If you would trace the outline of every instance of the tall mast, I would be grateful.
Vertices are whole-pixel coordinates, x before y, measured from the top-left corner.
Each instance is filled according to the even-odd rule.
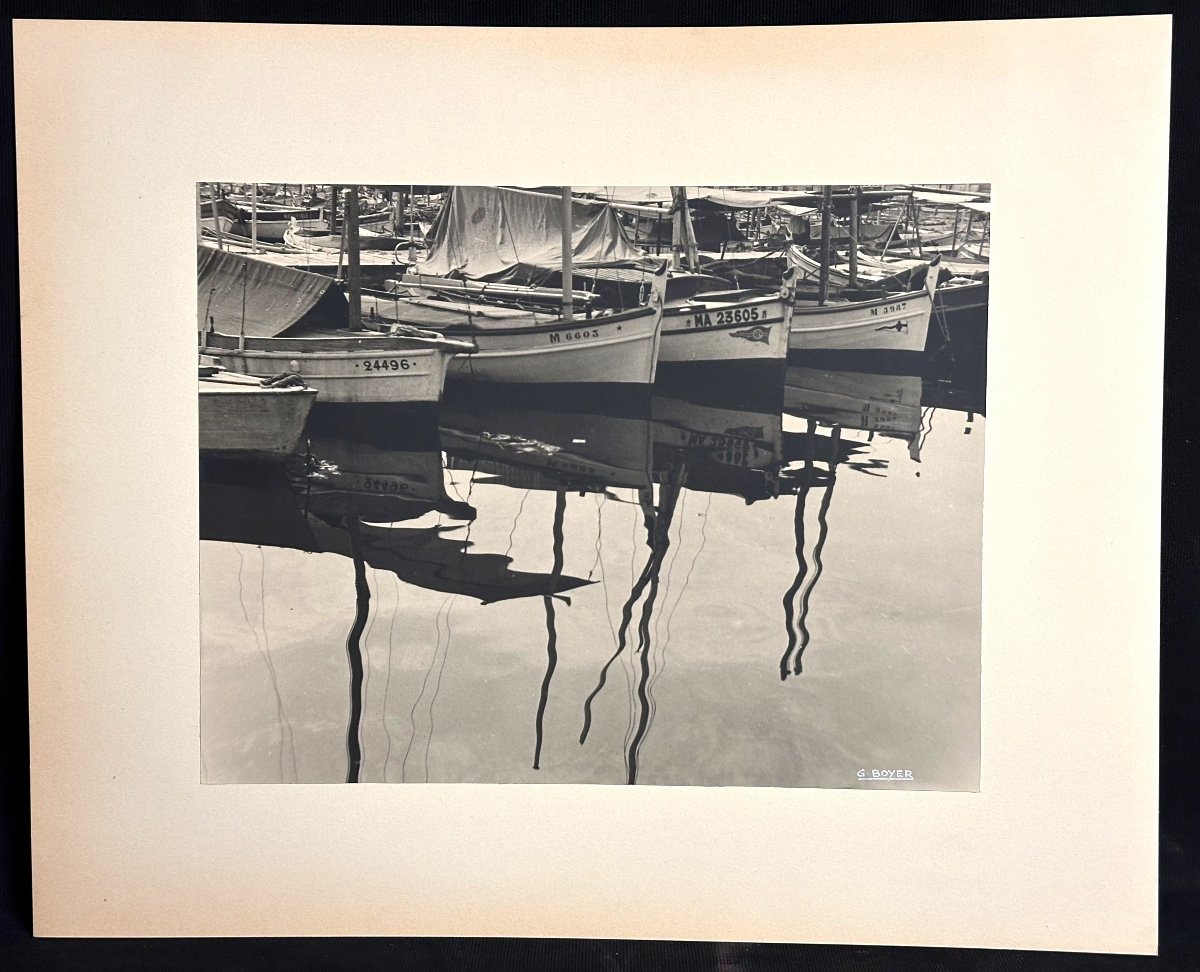
[[[831,253],[832,214],[833,202],[831,185],[825,185],[823,197],[821,253],[819,283],[818,303],[822,305],[826,303],[828,296]]]
[[[572,203],[571,188],[563,185],[561,201],[562,237],[562,320],[569,322],[573,320],[573,274]]]
[[[349,316],[348,325],[350,330],[362,330],[361,311],[361,294],[359,250],[358,201],[358,186],[349,186],[345,191],[345,199],[343,216],[346,233],[346,245],[348,261],[347,278],[349,302]]]

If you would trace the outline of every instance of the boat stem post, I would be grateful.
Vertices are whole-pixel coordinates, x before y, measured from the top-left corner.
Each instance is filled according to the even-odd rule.
[[[823,195],[821,257],[820,263],[818,301],[819,305],[823,305],[827,302],[829,286],[829,272],[831,256],[832,211],[833,207],[832,190],[832,185],[825,185]]]
[[[688,269],[695,273],[699,270],[698,253],[698,247],[691,215],[685,187],[681,199],[683,215],[683,223],[685,231],[685,237],[688,265]]]
[[[347,267],[347,276],[349,303],[349,329],[355,331],[362,329],[361,312],[361,293],[357,186],[350,186],[345,191],[344,212],[343,217],[346,231]]]
[[[258,245],[258,183],[251,184],[251,230],[252,252],[256,254],[259,252]]]
[[[573,321],[573,270],[572,203],[571,188],[563,185],[561,198],[562,240],[562,317],[565,322]]]
[[[341,187],[337,185],[331,185],[329,195],[328,229],[331,236],[336,228],[337,218],[337,203],[338,197],[341,191]]]
[[[860,232],[859,187],[852,187],[850,194],[850,225],[849,272],[849,286],[853,288],[857,287],[858,267],[858,245]]]
[[[210,183],[211,208],[213,219],[213,230],[216,238],[218,249],[225,250],[224,238],[221,230],[218,203],[220,195],[217,183]]]

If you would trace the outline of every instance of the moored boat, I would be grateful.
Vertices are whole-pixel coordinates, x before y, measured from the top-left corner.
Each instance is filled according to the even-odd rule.
[[[242,453],[284,455],[294,453],[299,446],[317,391],[298,381],[269,385],[257,378],[230,373],[215,365],[202,363],[199,367],[199,447],[202,452],[235,454]]]
[[[788,346],[788,329],[786,324],[783,291],[775,294],[748,293],[735,291],[706,292],[664,311],[659,361],[664,366],[727,362],[782,362],[786,357]]]
[[[469,342],[475,353],[450,361],[449,374],[454,378],[517,384],[563,384],[648,385],[654,382],[659,354],[667,266],[663,262],[655,273],[646,273],[650,296],[647,304],[630,310],[567,319],[558,314],[518,307],[463,301],[399,297],[395,294],[364,298],[364,307],[370,307],[381,321],[434,329],[448,338]]]
[[[794,350],[861,351],[892,351],[921,352],[925,349],[937,278],[938,257],[930,263],[923,289],[864,301],[832,300],[822,304],[796,298],[793,280],[784,281],[785,315],[789,328],[789,347]]]
[[[229,371],[264,378],[288,373],[297,375],[320,392],[322,404],[407,402],[412,403],[434,403],[440,400],[450,355],[473,352],[472,345],[431,334],[414,336],[343,333],[320,333],[278,337],[251,337],[208,331],[201,332],[201,352],[216,356]]]
[[[344,329],[350,322],[346,300],[328,278],[205,247],[198,247],[199,345],[202,354],[214,355],[228,371],[266,379],[285,373],[295,374],[321,393],[322,404],[385,402],[438,402],[444,385],[448,357],[473,351],[471,344],[413,328],[396,334]]]

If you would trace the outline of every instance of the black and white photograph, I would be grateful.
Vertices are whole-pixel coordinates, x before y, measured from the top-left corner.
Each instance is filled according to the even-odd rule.
[[[991,191],[990,183],[743,186],[446,186],[211,181],[197,184],[201,598],[201,780],[206,783],[562,783],[975,790],[979,789],[982,518]]]

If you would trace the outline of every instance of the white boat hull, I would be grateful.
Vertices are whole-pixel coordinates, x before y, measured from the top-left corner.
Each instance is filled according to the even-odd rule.
[[[284,347],[279,350],[208,348],[206,352],[217,356],[223,366],[231,372],[269,378],[284,373],[296,373],[311,387],[318,390],[321,403],[435,403],[440,400],[446,375],[448,354],[441,349],[385,350],[370,348],[360,350],[299,352]]]
[[[920,291],[873,301],[837,303],[815,306],[796,305],[792,308],[789,326],[789,348],[795,350],[866,350],[923,352],[925,348],[932,306],[932,300],[926,291]]]
[[[789,348],[800,351],[849,351],[924,352],[938,275],[937,266],[939,261],[935,259],[927,271],[924,289],[867,301],[836,301],[822,305],[794,299],[791,279],[785,278],[784,293],[789,329]]]
[[[654,381],[659,351],[661,315],[657,309],[651,313],[582,319],[566,324],[478,331],[474,334],[454,333],[455,337],[473,341],[478,349],[475,354],[456,356],[449,365],[449,374],[456,378],[492,382],[528,384],[621,384],[648,385]]]
[[[264,242],[281,243],[285,241],[285,236],[292,224],[292,219],[265,219],[259,218],[257,232],[257,239]],[[306,231],[322,231],[327,225],[324,219],[318,218],[298,219],[294,221],[298,229]],[[245,227],[247,238],[251,235],[252,230],[250,220],[245,220]]]
[[[681,307],[668,307],[664,313],[659,359],[661,364],[683,364],[731,361],[744,362],[767,362],[784,360],[788,349],[788,334],[783,298],[776,296],[724,303],[692,304]]]

